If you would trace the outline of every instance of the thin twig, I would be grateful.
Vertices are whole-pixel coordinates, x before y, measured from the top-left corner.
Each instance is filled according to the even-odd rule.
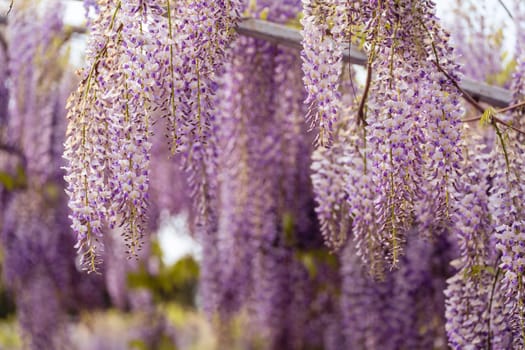
[[[522,130],[512,125],[493,115],[490,118],[491,123],[494,124],[495,122],[503,125],[521,134],[525,135],[525,131]],[[494,113],[495,114],[503,113],[520,107],[525,106],[525,101],[521,102],[513,105],[499,110]],[[482,120],[482,116],[479,116],[474,118],[463,120],[461,121],[463,122],[474,122]]]
[[[501,5],[507,13],[510,18],[513,19],[514,19],[512,14],[509,9],[505,4],[503,1],[504,0],[498,0]]]
[[[487,329],[487,349],[490,350],[492,349],[492,345],[491,322],[491,317],[493,300],[497,282],[501,271],[499,267],[497,266],[501,253],[500,254],[496,260],[496,271],[495,276],[493,281],[490,295],[488,308]]]
[[[437,61],[433,61],[439,71],[443,73],[462,95],[464,99],[468,102],[481,113],[484,113],[485,109],[468,93],[462,88],[461,87],[455,79],[444,69],[443,69]]]
[[[7,17],[10,13],[12,9],[14,4],[14,0],[11,0],[8,10],[6,13],[6,15]]]
[[[498,118],[493,116],[492,118],[493,120],[494,121],[503,125],[521,134],[525,135],[525,131],[522,130],[513,126]]]
[[[7,41],[4,36],[0,32],[0,46],[7,56],[8,46]]]
[[[496,110],[494,114],[498,114],[507,112],[525,106],[525,101],[523,101],[521,102],[516,104],[497,110]],[[466,123],[470,122],[474,122],[479,121],[482,119],[482,116],[478,116],[473,118],[462,120],[462,122],[466,122]]]
[[[439,71],[441,71],[448,79],[460,92],[467,102],[468,102],[481,113],[485,113],[485,109],[468,93],[460,87],[459,83],[444,69],[440,65],[438,59],[437,53],[433,42],[432,45],[436,59],[433,63],[435,64]],[[492,123],[496,122],[501,124],[517,132],[525,135],[525,132],[505,122],[499,118],[492,116],[491,121]],[[510,107],[516,108],[520,106],[513,105],[515,106],[510,106],[502,109],[506,111],[513,109]]]
[[[520,102],[513,105],[503,108],[498,110],[497,113],[504,113],[521,107],[525,106],[525,101]]]
[[[367,66],[367,76],[364,90],[363,95],[360,102],[358,111],[357,115],[358,119],[358,126],[362,121],[366,127],[367,123],[364,114],[364,109],[368,98],[368,94],[370,89],[372,77],[372,67],[370,61]]]

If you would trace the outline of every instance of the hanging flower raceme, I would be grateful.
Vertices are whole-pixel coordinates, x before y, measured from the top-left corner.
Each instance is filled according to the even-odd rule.
[[[509,130],[504,126],[494,124],[496,135],[496,145],[492,151],[491,175],[493,178],[490,190],[490,208],[492,215],[497,249],[501,255],[499,266],[504,276],[502,283],[507,298],[506,303],[515,305],[514,318],[515,316],[514,329],[520,335],[519,340],[522,345],[525,341],[525,329],[523,325],[525,321],[525,282],[524,278],[525,262],[524,256],[525,248],[525,209],[523,205],[525,198],[525,184],[521,175],[525,170],[525,148],[522,141],[522,135],[515,135],[513,130]],[[523,99],[523,71],[518,70],[524,66],[519,64],[512,83],[516,99]],[[519,127],[523,126],[522,112],[518,110],[513,113],[512,118],[504,117],[508,122]]]
[[[387,265],[396,264],[402,252],[406,232],[417,222],[425,232],[447,218],[449,195],[454,170],[460,157],[458,147],[459,133],[456,129],[461,113],[458,99],[452,95],[453,86],[443,71],[454,76],[458,68],[450,62],[451,56],[446,34],[442,32],[434,16],[434,9],[431,2],[400,3],[387,1],[362,7],[359,11],[367,21],[361,24],[367,40],[365,47],[369,57],[367,78],[359,106],[354,107],[351,114],[357,114],[357,121],[347,122],[347,130],[354,130],[350,146],[343,143],[347,157],[333,157],[355,164],[340,170],[339,183],[347,184],[346,195],[338,194],[348,200],[343,209],[343,217],[352,216],[352,229],[358,242],[357,248],[364,261],[372,264],[374,273],[379,272]],[[343,30],[331,29],[334,37],[340,41],[353,33],[343,29],[349,25],[352,29],[354,14],[358,7],[339,5],[347,21],[340,21]],[[441,107],[440,111],[434,108],[437,102]]]
[[[96,17],[91,22],[87,54],[88,65],[77,92],[71,96],[68,106],[69,127],[64,156],[68,161],[66,177],[74,230],[78,238],[77,248],[83,257],[83,266],[88,270],[96,270],[99,252],[102,248],[102,235],[107,223],[110,228],[120,225],[124,227],[129,254],[135,254],[140,247],[144,231],[149,182],[150,138],[155,117],[164,116],[168,120],[172,149],[180,147],[186,159],[186,168],[192,180],[194,196],[203,213],[210,204],[204,204],[213,187],[208,179],[212,168],[208,160],[211,155],[208,145],[212,117],[212,97],[215,92],[215,73],[221,69],[228,43],[233,37],[233,29],[241,4],[236,1],[219,2],[195,1],[177,5],[175,12],[168,2],[153,0],[141,2],[108,0],[98,2]]]
[[[377,31],[376,44],[369,54],[373,57],[372,68],[376,76],[367,114],[369,147],[372,160],[372,174],[376,187],[379,220],[383,239],[390,242],[391,262],[395,264],[404,240],[404,233],[413,222],[413,212],[423,228],[429,227],[446,218],[449,194],[454,168],[459,158],[459,133],[457,129],[461,114],[458,98],[451,94],[451,84],[440,68],[455,75],[454,66],[449,63],[452,58],[446,39],[435,19],[433,5],[428,1],[413,3],[386,3],[382,9],[384,15],[376,17],[374,25]],[[440,105],[440,109],[435,108],[436,103]]]
[[[8,76],[8,69],[7,44],[0,36],[0,139],[3,140],[4,138],[4,131],[7,121],[8,99],[8,89],[6,84]]]
[[[453,263],[458,272],[448,280],[448,286],[445,292],[446,298],[446,325],[449,343],[455,349],[461,349],[468,345],[484,348],[510,348],[514,335],[511,328],[512,318],[512,309],[505,301],[502,275],[498,267],[499,257],[495,248],[494,229],[489,209],[489,195],[490,181],[488,165],[491,157],[481,145],[481,138],[474,136],[463,142],[465,149],[465,158],[460,166],[462,174],[453,193],[453,207],[451,231],[457,236],[460,255]]]
[[[303,38],[303,59],[304,83],[308,93],[305,103],[310,106],[309,117],[312,129],[318,129],[318,136],[317,143],[326,148],[331,142],[331,136],[335,122],[337,121],[340,107],[339,102],[341,97],[338,91],[340,74],[342,69],[343,47],[341,43],[335,40],[329,31],[340,32],[345,30],[337,26],[341,24],[337,17],[344,16],[343,12],[336,10],[334,1],[303,0],[303,12],[304,16],[301,21]]]
[[[117,22],[117,16],[121,8],[120,2],[106,1],[100,3],[100,12],[90,28],[91,34],[87,44],[87,54],[88,70],[82,73],[82,80],[76,92],[72,94],[68,102],[68,126],[64,157],[67,161],[65,179],[68,184],[69,206],[71,210],[72,227],[77,237],[77,247],[83,259],[84,269],[95,270],[98,263],[98,255],[102,247],[102,234],[107,216],[107,204],[111,197],[108,181],[111,155],[110,122],[106,116],[106,108],[111,108],[114,101],[106,101],[100,98],[108,88],[115,87],[110,72],[114,65],[114,58],[109,55],[116,50],[118,34],[122,29]]]
[[[215,160],[216,154],[214,133],[215,125],[214,97],[217,87],[217,75],[223,71],[229,45],[235,37],[235,27],[239,19],[243,6],[242,1],[216,1],[201,0],[182,2],[173,14],[173,27],[178,36],[178,42],[174,48],[174,54],[180,61],[175,69],[175,93],[177,97],[174,108],[175,114],[171,116],[169,124],[171,128],[174,147],[178,146],[183,156],[184,168],[188,175],[191,192],[197,211],[197,226],[201,229],[199,236],[213,232],[216,224],[214,199],[216,187],[216,175]]]
[[[178,6],[172,15],[173,19],[173,29],[177,32],[179,42],[175,44],[175,55],[181,60],[175,68],[179,85],[176,91],[180,104],[176,106],[180,111],[182,120],[178,120],[181,133],[187,138],[186,152],[191,153],[193,145],[196,150],[207,141],[213,117],[212,101],[216,88],[216,74],[222,71],[229,43],[234,39],[234,31],[243,7],[241,1],[217,1],[200,0],[196,1],[188,1]]]
[[[33,190],[25,193],[16,193],[4,213],[5,221],[0,236],[1,242],[7,253],[3,262],[4,276],[9,289],[15,293],[20,325],[26,338],[26,346],[31,349],[52,348],[62,349],[61,344],[65,344],[65,325],[66,307],[65,302],[70,291],[70,270],[74,257],[74,252],[71,247],[72,241],[68,239],[68,232],[64,230],[64,223],[56,205]],[[59,288],[62,292],[62,298],[58,298]],[[61,244],[65,244],[65,250],[61,249]]]
[[[439,280],[444,282],[447,276],[442,267],[450,261],[436,263],[435,259],[445,257],[450,246],[446,243],[446,237],[439,238],[443,243],[437,241],[431,243],[422,239],[413,230],[408,238],[407,254],[401,258],[400,269],[386,275],[383,281],[379,281],[370,276],[367,266],[363,266],[354,242],[348,241],[341,255],[341,268],[342,288],[341,305],[345,348],[368,349],[418,349],[431,348],[439,340],[443,341],[444,327],[440,299],[441,292]]]
[[[217,235],[220,253],[224,260],[221,264],[223,271],[222,301],[219,306],[235,310],[242,306],[248,299],[253,279],[253,258],[261,246],[276,239],[276,200],[278,187],[275,178],[269,175],[277,169],[277,160],[280,156],[278,148],[279,134],[273,127],[274,111],[274,56],[277,51],[276,47],[263,41],[249,38],[239,38],[234,44],[232,61],[228,68],[223,87],[225,95],[222,99],[218,128],[219,164],[222,175],[220,179],[220,217]]]
[[[50,5],[55,11],[47,10],[37,19],[33,18],[34,6],[27,9],[18,8],[11,18],[6,32],[7,56],[11,58],[4,67],[9,70],[11,90],[11,102],[3,106],[9,106],[7,112],[10,116],[7,124],[6,142],[20,151],[26,156],[27,170],[42,183],[51,175],[56,173],[55,169],[49,166],[52,156],[53,129],[57,123],[55,114],[56,100],[54,95],[58,87],[58,82],[61,72],[61,67],[52,68],[45,70],[38,67],[51,67],[49,60],[55,61],[61,57],[60,49],[63,43],[61,39],[62,21],[60,16],[62,12],[60,5],[56,3]],[[35,32],[35,26],[39,26],[39,30]],[[38,128],[32,127],[39,124]]]
[[[231,60],[222,79],[219,91],[217,134],[219,195],[217,201],[219,218],[217,234],[208,236],[203,242],[205,252],[201,280],[201,294],[206,312],[223,320],[222,326],[244,311],[249,311],[247,325],[252,336],[265,338],[264,348],[290,348],[310,343],[304,337],[308,320],[309,300],[307,296],[293,294],[290,284],[305,286],[307,272],[293,252],[296,246],[306,250],[322,244],[316,236],[315,226],[310,217],[312,202],[308,173],[311,140],[307,136],[302,125],[304,93],[301,88],[300,56],[295,52],[257,39],[241,37],[233,43]],[[279,18],[280,7],[276,3],[266,9],[268,17]]]

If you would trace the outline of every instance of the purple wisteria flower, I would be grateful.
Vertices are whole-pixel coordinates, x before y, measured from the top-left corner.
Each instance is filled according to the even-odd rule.
[[[8,79],[8,71],[7,42],[4,42],[0,36],[0,136],[2,139],[4,138],[3,131],[7,122],[8,98],[9,98],[7,85],[6,83]]]
[[[107,224],[111,229],[119,225],[125,227],[126,243],[130,254],[138,254],[145,231],[148,198],[152,127],[159,117],[165,117],[172,150],[181,150],[198,212],[199,227],[212,227],[214,221],[209,197],[214,190],[213,178],[214,166],[212,160],[215,152],[210,132],[214,116],[212,100],[216,90],[215,75],[221,71],[227,48],[234,35],[233,29],[241,11],[241,1],[212,2],[208,1],[193,1],[184,6],[171,7],[169,2],[153,0],[139,2],[106,0],[98,2],[94,17],[90,22],[90,35],[87,47],[87,65],[77,92],[72,95],[68,103],[69,119],[65,153],[68,189],[73,228],[78,240],[77,247],[82,258],[84,268],[91,271],[96,270],[103,245],[102,237]]]
[[[338,118],[340,106],[339,79],[342,69],[343,48],[342,43],[336,40],[332,35],[328,34],[331,29],[335,32],[343,30],[336,26],[342,23],[336,18],[345,14],[334,9],[331,1],[325,2],[314,0],[304,0],[303,5],[303,12],[304,16],[301,20],[303,39],[303,49],[302,54],[303,60],[304,82],[308,95],[305,101],[310,107],[308,118],[311,124],[311,129],[318,130],[317,144],[324,147],[329,146],[334,125]]]
[[[452,194],[452,218],[451,233],[456,234],[460,256],[452,263],[458,272],[447,281],[449,286],[445,289],[446,303],[446,326],[449,345],[456,349],[462,349],[468,346],[476,348],[508,348],[512,342],[514,335],[511,328],[512,316],[512,307],[505,300],[502,276],[498,267],[500,257],[495,248],[494,226],[489,209],[489,190],[491,183],[489,172],[491,157],[485,150],[480,137],[473,136],[463,142],[465,157],[461,164],[461,175]]]
[[[448,275],[447,269],[442,269],[450,260],[440,261],[450,249],[446,236],[439,237],[439,242],[432,243],[421,239],[414,230],[407,238],[407,254],[401,258],[399,269],[386,275],[383,280],[378,280],[369,274],[368,267],[362,264],[354,242],[348,241],[341,255],[341,308],[344,339],[344,348],[361,349],[418,349],[431,348],[444,341],[444,320],[442,306],[442,287]]]
[[[434,4],[430,1],[387,2],[368,3],[361,7],[352,2],[331,5],[327,2],[315,2],[306,4],[312,25],[322,25],[325,18],[333,18],[332,22],[326,22],[321,38],[331,38],[340,44],[357,36],[365,38],[364,48],[368,55],[367,78],[359,100],[345,109],[338,98],[338,108],[343,132],[338,131],[339,145],[333,150],[319,151],[314,164],[314,182],[320,205],[318,211],[322,224],[330,220],[330,216],[351,220],[350,231],[356,236],[358,253],[378,276],[389,265],[396,265],[403,253],[407,233],[416,224],[422,233],[429,234],[447,223],[450,217],[450,192],[454,186],[455,172],[461,159],[459,122],[463,114],[454,84],[449,77],[457,81],[459,67],[455,64],[447,33],[442,30],[436,18]],[[347,233],[327,235],[329,245],[345,239]],[[325,61],[314,71],[321,72],[333,66]],[[335,63],[340,56],[331,52],[330,57]],[[331,219],[336,225],[345,221]],[[314,86],[323,86],[316,81]],[[307,53],[310,46],[305,43]]]
[[[525,169],[525,148],[522,141],[522,135],[515,135],[514,131],[506,129],[506,127],[495,125],[497,137],[496,144],[491,153],[490,174],[492,178],[492,185],[489,192],[490,196],[489,206],[493,221],[496,248],[501,255],[498,266],[502,270],[503,278],[501,282],[506,297],[505,304],[514,306],[512,315],[514,320],[512,324],[515,332],[520,335],[514,344],[521,344],[525,343],[523,335],[525,328],[523,327],[525,307],[523,301],[524,292],[525,248],[525,209],[522,204],[525,197],[525,184],[520,176]],[[513,77],[512,86],[514,87],[516,102],[523,98],[522,92],[523,70],[524,66],[520,63]],[[523,126],[522,112],[519,108],[512,115],[504,117],[516,126]]]

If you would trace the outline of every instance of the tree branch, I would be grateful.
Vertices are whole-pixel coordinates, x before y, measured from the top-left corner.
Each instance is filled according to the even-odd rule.
[[[368,94],[370,89],[372,77],[372,69],[370,61],[367,66],[367,76],[364,90],[363,95],[360,102],[358,112],[357,114],[358,118],[358,126],[362,121],[366,127],[367,123],[364,114],[364,109],[368,98]]]
[[[465,91],[453,77],[444,69],[443,69],[437,61],[433,61],[433,62],[436,66],[440,72],[442,72],[461,94],[463,98],[481,113],[485,113],[485,110],[469,93]]]
[[[496,114],[490,117],[491,124],[492,123],[496,122],[505,126],[521,134],[525,135],[525,131],[521,130],[522,129],[517,128],[510,124],[495,116],[496,115],[498,114],[507,112],[525,106],[525,101],[521,102],[508,107],[503,108],[494,112],[494,114]],[[463,120],[461,121],[463,122],[474,122],[479,121],[481,120],[483,116],[479,116],[474,118]]]
[[[503,1],[504,0],[498,0],[499,2],[506,12],[511,19],[514,19],[512,14],[509,9],[505,4]]]

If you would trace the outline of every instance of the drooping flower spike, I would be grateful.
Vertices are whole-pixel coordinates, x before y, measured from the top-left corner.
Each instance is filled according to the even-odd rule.
[[[87,55],[87,66],[78,89],[71,97],[68,106],[69,125],[64,156],[68,162],[66,167],[73,226],[78,238],[77,248],[83,257],[83,266],[88,270],[97,270],[104,229],[123,225],[129,253],[133,255],[140,249],[146,218],[149,182],[150,139],[155,116],[168,119],[168,133],[173,149],[180,148],[185,158],[185,168],[189,173],[195,199],[203,217],[208,210],[206,199],[213,190],[209,179],[213,166],[208,159],[213,149],[210,132],[213,113],[212,98],[215,92],[215,76],[221,69],[228,43],[233,37],[233,28],[240,11],[240,3],[233,1],[223,3],[206,1],[178,3],[175,12],[168,2],[153,0],[141,2],[105,0],[98,2],[96,18],[91,21]]]
[[[360,162],[359,166],[350,166],[340,172],[338,180],[330,181],[348,184],[346,195],[336,195],[349,201],[342,217],[352,218],[354,238],[361,242],[356,246],[367,265],[379,255],[384,262],[376,266],[396,265],[403,252],[406,233],[417,224],[424,233],[448,222],[450,214],[450,192],[454,185],[454,177],[461,155],[459,144],[460,132],[458,128],[462,112],[455,88],[446,75],[456,77],[458,70],[448,39],[448,34],[441,29],[435,15],[435,9],[432,1],[412,1],[404,2],[390,1],[362,4],[348,2],[338,5],[319,1],[309,7],[318,10],[317,16],[311,14],[310,23],[322,29],[323,18],[330,18],[330,10],[335,11],[332,28],[326,24],[321,36],[342,44],[344,39],[359,36],[365,41],[364,48],[368,55],[367,76],[361,97],[350,111],[339,108],[338,117],[355,120],[343,122],[354,139],[353,146],[347,146],[346,157],[335,156],[328,162],[333,166],[334,160]],[[371,235],[364,233],[372,224],[374,228]],[[340,76],[335,70],[324,77]],[[306,41],[314,35],[305,30]],[[340,57],[335,54],[330,56],[337,61]],[[305,56],[310,47],[305,44]],[[323,62],[323,69],[331,66]],[[340,23],[345,31],[337,28]],[[330,149],[325,153],[330,156]]]

